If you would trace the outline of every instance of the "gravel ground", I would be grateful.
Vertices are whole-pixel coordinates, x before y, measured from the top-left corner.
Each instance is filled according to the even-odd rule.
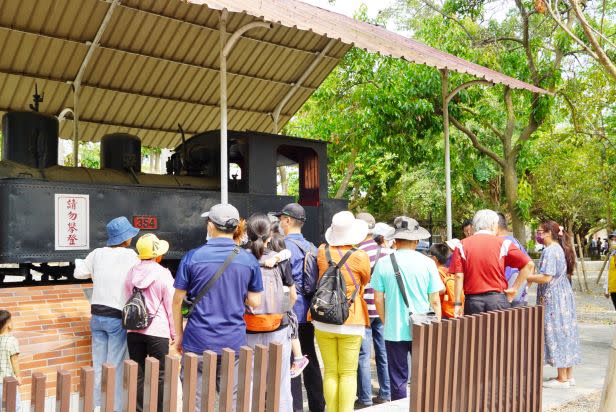
[[[579,398],[571,402],[567,403],[555,408],[550,409],[544,412],[558,412],[562,411],[571,412],[583,412],[598,411],[601,398],[601,390],[593,393]]]

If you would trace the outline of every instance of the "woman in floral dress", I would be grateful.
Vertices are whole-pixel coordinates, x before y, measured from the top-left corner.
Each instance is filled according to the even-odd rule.
[[[545,331],[545,362],[558,369],[558,376],[544,383],[543,387],[556,388],[568,388],[575,385],[572,367],[580,363],[580,348],[574,295],[569,278],[573,271],[575,264],[575,256],[569,235],[555,222],[549,221],[543,223],[537,231],[536,240],[545,246],[541,256],[537,275],[529,275],[528,281],[537,283],[537,303],[545,306],[545,315],[544,319]]]

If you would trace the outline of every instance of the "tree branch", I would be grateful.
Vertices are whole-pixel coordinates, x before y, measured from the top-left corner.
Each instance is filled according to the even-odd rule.
[[[457,24],[466,34],[469,39],[475,43],[476,39],[470,32],[463,24],[463,23],[453,16],[449,15],[445,13],[435,4],[429,0],[421,0],[424,4],[445,18],[451,20]]]
[[[549,0],[544,2],[548,11],[552,17],[560,27],[594,59],[598,60],[598,56],[580,39],[573,33],[571,29],[564,24],[560,18],[556,14],[551,6],[551,0]]]
[[[539,78],[537,70],[532,53],[530,45],[529,36],[530,38],[529,29],[529,17],[528,13],[524,7],[522,0],[516,0],[516,4],[519,10],[520,14],[522,18],[522,32],[523,36],[522,40],[524,47],[529,66],[530,73],[535,85],[539,86]]]
[[[505,86],[504,93],[504,99],[507,115],[507,123],[504,135],[502,139],[503,144],[506,154],[511,150],[511,145],[515,124],[515,114],[511,94],[512,92],[510,86]]]
[[[488,128],[502,141],[503,139],[503,133],[496,128],[495,126],[488,122],[482,121],[479,122],[485,127]],[[470,108],[465,106],[459,105],[458,107],[462,110],[467,112],[478,118],[480,117],[479,113]]]
[[[505,168],[506,164],[504,159],[488,148],[480,143],[476,134],[469,129],[455,118],[450,115],[450,120],[453,125],[459,130],[468,136],[472,143],[475,148],[482,153],[489,157],[497,163],[501,168]]]
[[[515,163],[524,143],[529,140],[530,136],[538,129],[539,125],[535,119],[534,112],[536,105],[537,99],[539,98],[538,94],[533,94],[533,102],[529,116],[529,120],[527,125],[520,135],[513,148],[511,154],[512,160],[513,158]]]
[[[581,25],[586,37],[590,43],[596,55],[596,59],[605,69],[612,78],[616,80],[616,67],[599,43],[593,32],[592,28],[586,19],[583,12],[580,7],[578,0],[570,0],[572,6],[577,18]]]
[[[504,36],[502,37],[486,38],[478,40],[476,43],[477,46],[485,46],[489,44],[500,42],[508,42],[506,41],[515,42],[521,44],[523,44],[523,40],[515,37],[508,37]]]

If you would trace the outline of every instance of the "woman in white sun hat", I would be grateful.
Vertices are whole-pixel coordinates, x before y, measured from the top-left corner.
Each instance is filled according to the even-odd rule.
[[[348,253],[348,258],[339,269],[346,284],[346,295],[349,302],[349,315],[343,325],[337,325],[313,321],[316,337],[324,363],[324,394],[328,412],[338,412],[353,411],[357,385],[357,370],[360,349],[365,330],[370,323],[366,304],[363,298],[364,287],[370,281],[370,263],[368,255],[363,251],[354,249],[354,245],[363,241],[368,233],[368,225],[365,221],[355,218],[351,212],[343,211],[333,216],[332,223],[325,233],[326,244],[320,245],[317,257],[320,278],[329,267],[329,262],[338,263]]]

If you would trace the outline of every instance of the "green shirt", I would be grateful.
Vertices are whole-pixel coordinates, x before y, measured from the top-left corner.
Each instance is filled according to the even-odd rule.
[[[445,288],[440,278],[437,267],[433,260],[414,250],[405,249],[394,252],[396,260],[400,269],[411,311],[415,313],[425,313],[430,311],[429,295]],[[383,257],[376,265],[372,276],[371,283],[374,289],[385,294],[385,313],[384,338],[388,341],[412,341],[408,320],[409,314],[396,281],[394,272],[390,257]]]

